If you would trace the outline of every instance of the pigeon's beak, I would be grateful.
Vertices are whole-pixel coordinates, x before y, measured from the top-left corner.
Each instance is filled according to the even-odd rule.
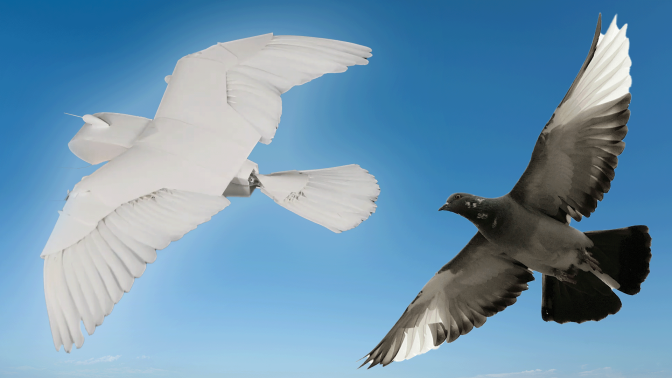
[[[439,211],[449,211],[450,205],[448,202],[445,204],[440,208],[439,207]]]

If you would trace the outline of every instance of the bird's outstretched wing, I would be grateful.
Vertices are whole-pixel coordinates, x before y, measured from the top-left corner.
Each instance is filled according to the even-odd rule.
[[[628,108],[631,97],[629,90],[631,79],[629,72],[631,63],[628,53],[629,43],[626,33],[627,25],[620,29],[616,25],[616,16],[605,35],[600,35],[601,15],[587,59],[569,90],[538,138],[530,163],[510,194],[514,199],[526,207],[540,211],[562,222],[567,222],[567,214],[579,222],[584,215],[588,217],[596,209],[598,200],[602,200],[604,193],[609,191],[618,159],[625,146],[623,139],[627,132],[626,124],[630,115]]]
[[[447,264],[429,281],[397,322],[379,344],[367,355],[363,365],[370,363],[369,368],[379,364],[386,365],[394,361],[402,361],[437,348],[444,342],[450,342],[484,324],[487,318],[503,310],[516,302],[518,296],[529,287],[526,283],[534,279],[531,271],[521,264],[500,253],[478,232],[460,253]]]
[[[147,263],[153,263],[156,258],[156,250],[165,248],[171,242],[179,239],[198,225],[207,221],[231,203],[224,197],[164,189],[124,204],[100,220],[95,228],[87,236],[64,250],[44,256],[44,290],[54,344],[58,351],[62,344],[69,353],[73,343],[79,348],[84,341],[80,326],[80,319],[90,335],[94,333],[95,328],[103,323],[104,317],[110,314],[114,306],[121,298],[124,292],[129,292],[135,279],[143,274]]]
[[[348,66],[368,64],[368,58],[372,56],[370,48],[352,43],[319,38],[296,36],[276,36],[272,34],[259,36],[215,45],[196,54],[200,57],[229,62],[228,54],[236,55],[237,62],[226,71],[226,93],[228,104],[234,109],[258,131],[261,136],[260,142],[267,144],[271,142],[279,123],[282,110],[280,95],[295,86],[303,84],[328,73],[338,73],[346,71]]]

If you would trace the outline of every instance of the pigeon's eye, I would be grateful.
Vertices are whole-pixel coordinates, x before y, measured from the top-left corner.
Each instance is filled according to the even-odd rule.
[[[460,199],[461,197],[459,194],[457,195],[455,195],[454,198],[456,200]]]

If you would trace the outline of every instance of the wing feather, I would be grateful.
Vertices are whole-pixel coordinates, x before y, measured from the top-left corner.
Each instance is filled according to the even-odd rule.
[[[628,54],[629,42],[625,35],[627,25],[618,30],[615,17],[605,36],[600,37],[601,19],[600,17],[589,54],[574,82],[539,137],[529,165],[509,196],[526,207],[537,210],[561,222],[566,222],[566,213],[579,222],[583,216],[589,217],[610,188],[618,161],[617,157],[621,154],[625,147],[623,140],[628,130],[626,125],[631,114],[628,108],[631,97],[628,90],[631,84],[629,72],[631,62]]]
[[[73,301],[82,319],[87,332],[91,333],[96,327],[95,321],[96,317],[93,310],[88,305],[83,289],[77,281],[77,276],[71,262],[71,258],[72,254],[69,254],[63,257],[63,270],[69,292],[73,299]]]
[[[103,315],[106,316],[110,314],[114,305],[106,289],[103,281],[88,253],[86,250],[86,243],[80,242],[73,251],[75,255],[73,259],[73,264],[79,264],[79,272],[82,272],[90,284],[94,294],[95,299],[97,300]]]
[[[481,327],[489,317],[515,303],[518,296],[529,287],[526,283],[534,279],[531,271],[516,261],[502,255],[478,232],[463,250],[429,281],[397,322],[379,344],[368,354],[363,365],[370,363],[369,368],[379,364],[386,365],[394,361],[402,361],[437,348],[444,342],[452,342],[460,336],[468,333],[474,328]]]
[[[54,344],[58,351],[62,344],[68,353],[74,343],[78,349],[85,342],[79,326],[81,320],[89,334],[93,334],[96,327],[102,324],[105,316],[111,313],[114,305],[120,300],[124,292],[130,292],[134,279],[142,275],[147,264],[156,260],[156,249],[166,247],[171,240],[176,240],[227,206],[229,202],[224,196],[212,196],[164,189],[122,205],[99,222],[96,228],[79,242],[61,251],[45,256],[44,278],[45,282],[45,294]],[[185,214],[186,221],[179,221],[180,214]],[[164,218],[154,216],[159,213],[166,214]]]
[[[109,226],[113,223],[105,221],[100,221],[98,227],[101,235],[110,247],[110,248],[119,258],[123,265],[131,274],[135,278],[140,277],[144,272],[146,266],[121,240],[120,241],[113,230]],[[118,229],[117,232],[122,233]]]
[[[253,125],[261,135],[261,142],[267,144],[273,139],[280,120],[282,110],[280,95],[294,86],[303,84],[327,73],[338,73],[346,71],[348,66],[367,64],[371,49],[362,46],[345,42],[317,38],[290,36],[273,36],[263,48],[252,55],[244,58],[227,72],[227,96],[229,104],[244,118]]]
[[[123,292],[129,292],[135,279],[118,256],[117,256],[109,245],[102,236],[99,229],[94,229],[89,236],[95,245],[95,249],[91,249],[92,253],[98,251],[113,274],[116,281]],[[122,298],[120,294],[119,299]]]
[[[85,250],[95,265],[95,270],[100,276],[104,283],[107,292],[113,304],[118,302],[121,298],[124,292],[114,275],[110,267],[105,261],[95,244],[92,237],[84,239],[86,246]]]

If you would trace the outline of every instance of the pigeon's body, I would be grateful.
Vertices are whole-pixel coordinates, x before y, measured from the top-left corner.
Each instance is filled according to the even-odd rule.
[[[629,42],[625,35],[626,27],[618,29],[615,18],[605,35],[600,35],[601,21],[600,17],[589,53],[574,82],[538,138],[529,165],[511,192],[499,198],[487,199],[463,193],[452,194],[440,210],[448,210],[464,216],[477,226],[478,232],[464,248],[430,280],[385,337],[365,358],[371,366],[405,360],[439,347],[443,342],[450,342],[484,324],[487,318],[515,303],[517,298],[533,279],[532,270],[542,272],[542,319],[561,323],[600,320],[619,311],[621,303],[613,288],[630,295],[636,294],[649,272],[651,239],[646,226],[582,233],[569,225],[571,219],[579,221],[593,212],[610,188],[628,129],[631,78],[629,72],[631,62],[628,54]]]
[[[546,274],[552,274],[558,270],[565,271],[569,269],[571,265],[578,265],[580,251],[592,246],[592,242],[581,232],[570,226],[524,207],[508,196],[490,199],[476,197],[475,201],[470,201],[470,213],[467,218],[478,227],[480,233],[501,252],[519,261],[531,269]]]
[[[560,222],[541,213],[528,209],[518,203],[508,195],[492,199],[471,196],[467,194],[461,194],[463,205],[455,212],[464,216],[477,226],[479,231],[493,247],[494,254],[504,254],[533,270],[562,279],[571,274],[571,270],[575,268],[585,271],[593,271],[586,261],[586,255],[588,249],[593,246],[593,242],[582,232],[564,223]]]

